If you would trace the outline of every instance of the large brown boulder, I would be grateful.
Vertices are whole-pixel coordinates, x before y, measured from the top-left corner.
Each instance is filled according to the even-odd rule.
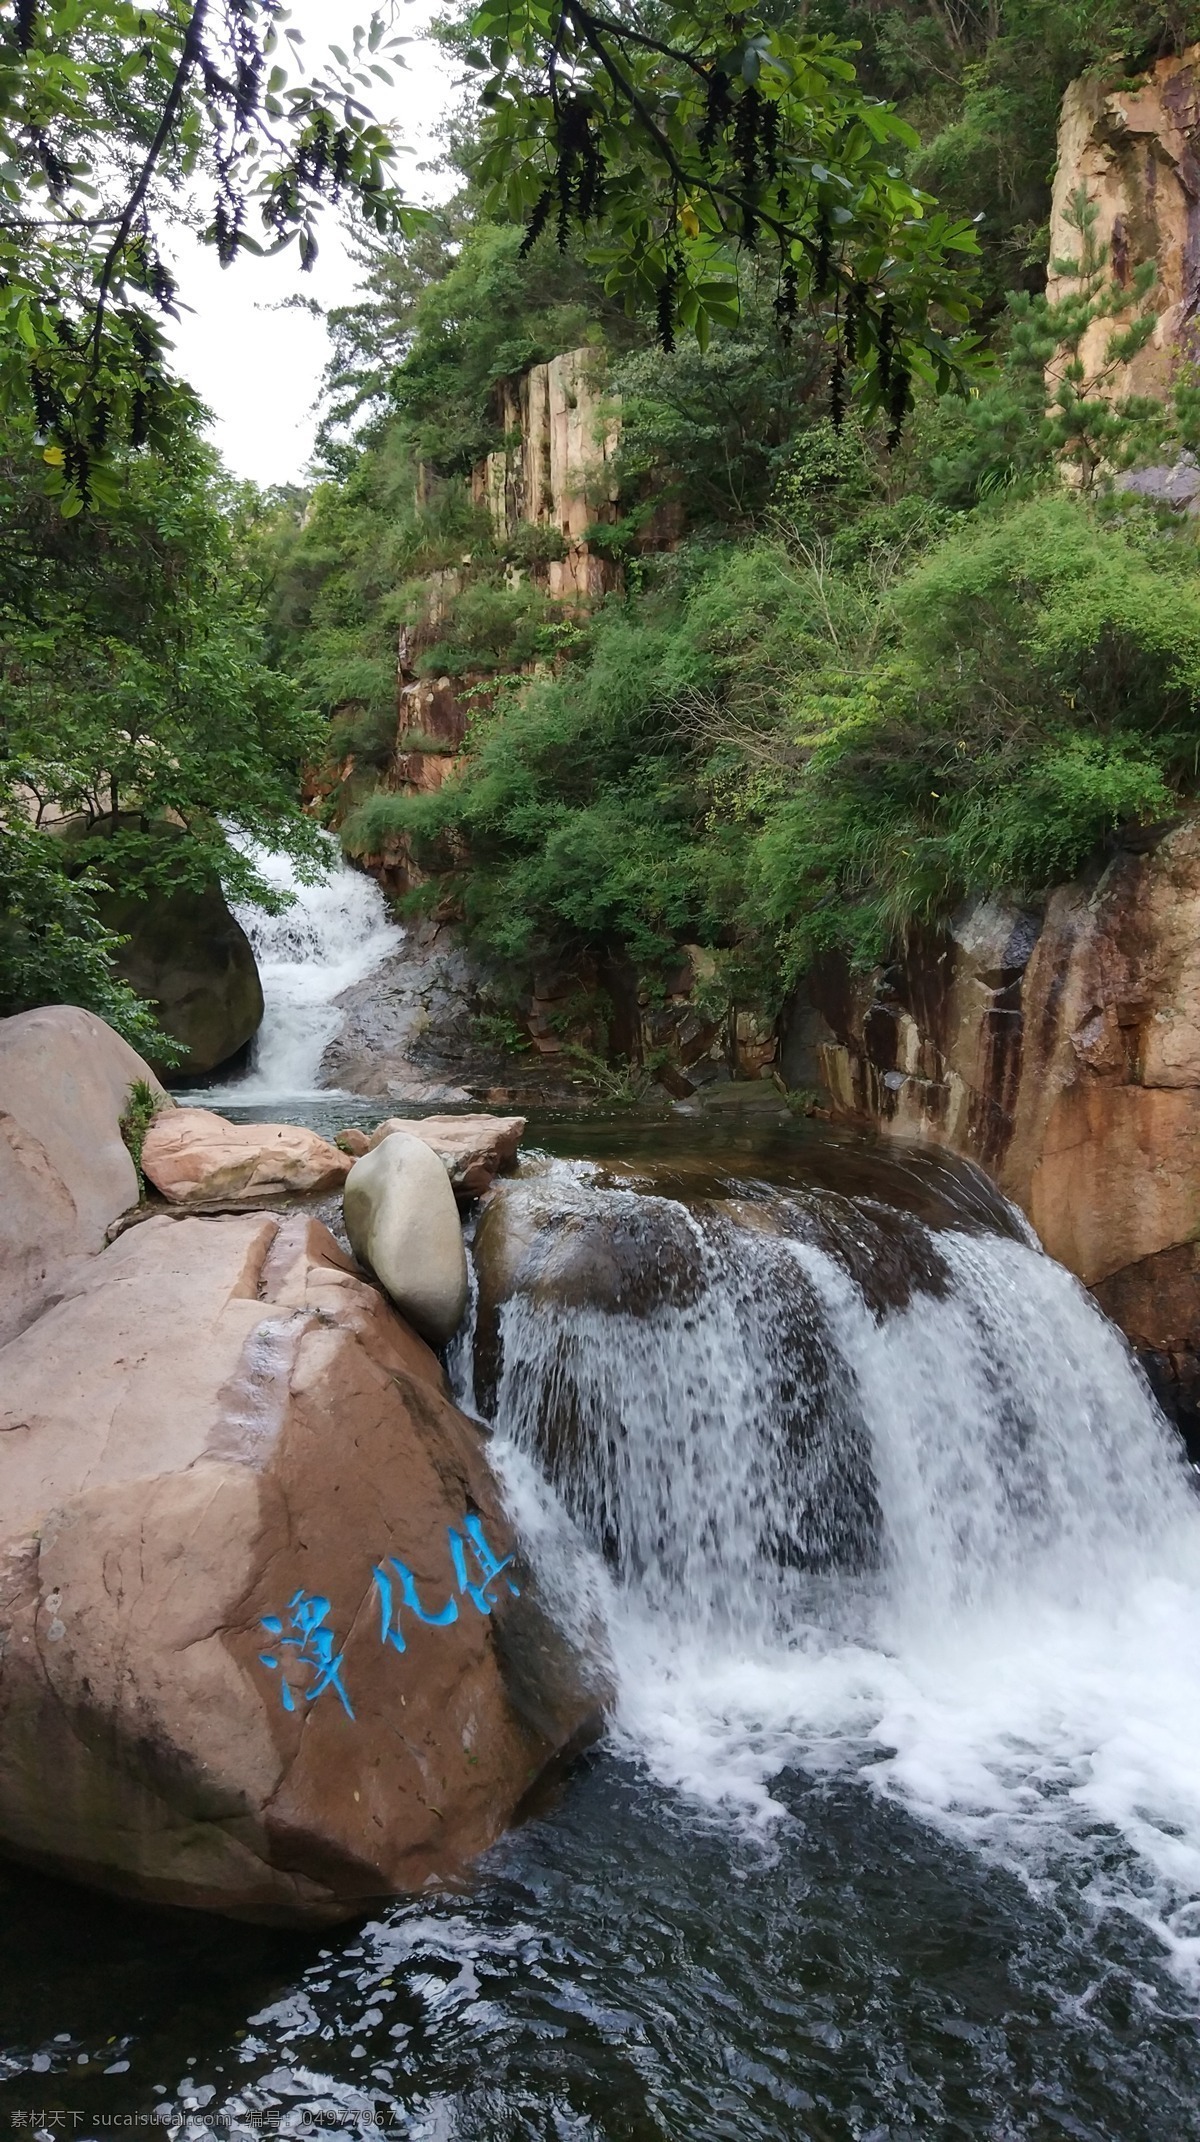
[[[174,1205],[262,1201],[284,1194],[318,1193],[340,1187],[350,1170],[351,1159],[307,1127],[287,1124],[235,1123],[205,1109],[176,1107],[156,1118],[147,1131],[142,1150],[142,1168],[148,1180]]]
[[[450,1403],[437,1361],[315,1221],[262,1214],[212,1218],[159,1216],[128,1231],[89,1265],[70,1294],[10,1343],[0,1363],[0,1844],[31,1863],[135,1897],[278,1923],[331,1921],[455,1871],[500,1834],[541,1772],[597,1729],[598,1694],[539,1606],[486,1461],[481,1431]]]
[[[390,1117],[378,1126],[369,1138],[366,1149],[372,1149],[394,1132],[405,1133],[429,1145],[444,1163],[457,1196],[468,1198],[479,1196],[489,1189],[497,1174],[514,1165],[526,1124],[524,1116],[502,1117],[477,1113],[458,1116],[439,1115],[422,1118]]]
[[[108,1227],[139,1200],[136,1169],[119,1127],[134,1084],[145,1081],[167,1103],[167,1097],[143,1058],[96,1015],[69,1004],[42,1007],[0,1021],[0,1343],[24,1327],[87,1260],[103,1248]]]

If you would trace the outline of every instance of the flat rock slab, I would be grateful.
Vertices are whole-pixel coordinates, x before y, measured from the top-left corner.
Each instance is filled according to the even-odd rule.
[[[212,1111],[179,1107],[157,1116],[147,1131],[142,1152],[143,1173],[170,1203],[179,1205],[261,1201],[264,1197],[279,1194],[317,1193],[341,1186],[352,1164],[348,1156],[307,1128],[289,1124],[232,1123]]]
[[[161,1214],[91,1259],[77,1287],[0,1353],[0,1845],[31,1863],[134,1897],[271,1923],[326,1923],[453,1873],[500,1834],[541,1771],[595,1733],[604,1691],[538,1605],[535,1581],[517,1553],[477,1427],[451,1404],[437,1360],[313,1219],[260,1214],[217,1219]]]
[[[367,1140],[368,1151],[394,1133],[403,1133],[422,1141],[436,1152],[446,1166],[452,1186],[459,1195],[472,1198],[488,1190],[498,1173],[513,1166],[526,1126],[525,1116],[502,1117],[481,1114],[429,1116],[423,1119],[392,1117],[380,1124]]]

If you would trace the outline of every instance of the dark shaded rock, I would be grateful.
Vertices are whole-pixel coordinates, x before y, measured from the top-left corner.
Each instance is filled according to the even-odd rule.
[[[340,995],[341,1027],[326,1051],[319,1072],[320,1083],[368,1097],[425,1105],[456,1106],[501,1090],[511,1098],[570,1096],[571,1077],[527,1056],[513,1056],[487,1042],[480,1015],[485,1011],[484,979],[451,926],[428,923],[413,931],[394,955]]]
[[[680,1207],[663,1199],[616,1193],[602,1202],[564,1203],[562,1187],[536,1179],[498,1186],[491,1194],[475,1235],[474,1255],[479,1287],[476,1328],[476,1392],[486,1412],[493,1407],[499,1370],[499,1323],[502,1304],[518,1294],[539,1305],[565,1310],[588,1308],[642,1316],[663,1305],[681,1306],[697,1300],[706,1280],[700,1239]]]
[[[187,1047],[189,1055],[175,1068],[156,1066],[169,1082],[188,1084],[217,1070],[241,1052],[255,1035],[263,1017],[263,993],[253,952],[244,930],[230,911],[220,886],[214,882],[200,891],[181,886],[143,898],[110,893],[97,902],[105,926],[129,938],[116,957],[116,968],[138,993],[154,1002],[163,1031]]]

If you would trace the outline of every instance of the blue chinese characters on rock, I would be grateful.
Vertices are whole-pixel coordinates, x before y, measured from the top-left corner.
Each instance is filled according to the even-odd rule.
[[[514,1598],[521,1592],[510,1571],[514,1557],[498,1558],[489,1543],[478,1515],[466,1514],[458,1527],[447,1527],[450,1563],[457,1594],[434,1612],[422,1604],[414,1571],[393,1555],[374,1567],[373,1578],[381,1614],[380,1641],[401,1654],[408,1649],[402,1618],[405,1613],[429,1628],[445,1628],[459,1620],[460,1599],[470,1602],[480,1615],[490,1615],[498,1600],[501,1580]],[[342,1676],[343,1655],[330,1624],[331,1600],[300,1588],[291,1596],[284,1614],[261,1616],[261,1626],[272,1640],[272,1647],[259,1651],[260,1664],[278,1675],[282,1708],[295,1712],[298,1698],[311,1705],[328,1689],[337,1697],[351,1722],[356,1717]]]
[[[310,1704],[327,1688],[333,1688],[352,1722],[355,1716],[341,1678],[342,1654],[336,1651],[336,1638],[326,1625],[332,1605],[324,1596],[310,1594],[299,1588],[288,1603],[286,1618],[266,1615],[260,1623],[276,1641],[277,1653],[259,1652],[260,1662],[270,1670],[280,1672],[281,1698],[284,1710],[295,1711],[296,1703],[287,1667],[306,1665],[316,1670],[302,1694]],[[296,1655],[293,1661],[281,1656],[289,1651]]]

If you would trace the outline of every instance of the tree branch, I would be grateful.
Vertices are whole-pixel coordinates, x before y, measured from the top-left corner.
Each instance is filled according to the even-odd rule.
[[[143,204],[159,159],[177,120],[188,82],[201,51],[201,40],[209,0],[194,0],[180,57],[161,118],[103,264],[97,286],[96,316],[91,340],[93,364],[98,362],[105,310],[112,281],[121,255],[128,241],[136,217]]]

